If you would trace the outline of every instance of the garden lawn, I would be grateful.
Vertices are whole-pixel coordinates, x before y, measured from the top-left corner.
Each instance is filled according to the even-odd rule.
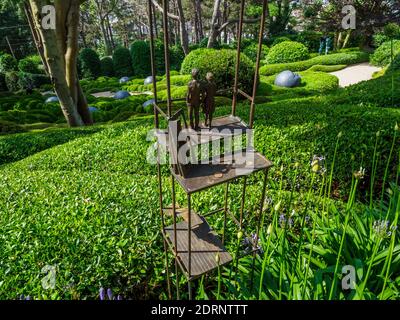
[[[143,117],[127,122],[98,127],[79,129],[63,129],[50,133],[60,135],[38,145],[37,149],[27,149],[26,145],[45,138],[37,132],[0,137],[0,147],[8,153],[14,145],[12,154],[1,158],[0,183],[0,298],[16,298],[22,294],[41,299],[96,299],[100,287],[111,287],[115,292],[131,298],[165,298],[165,279],[159,221],[156,169],[146,162],[146,153],[152,142],[145,139],[153,124],[152,117]],[[338,154],[333,172],[332,195],[339,200],[346,200],[353,174],[361,166],[366,167],[366,176],[360,185],[358,199],[368,199],[368,185],[375,142],[379,151],[377,177],[381,180],[393,140],[395,123],[400,121],[400,110],[334,102],[332,96],[326,97],[318,96],[280,101],[257,106],[255,128],[256,147],[276,164],[270,175],[268,196],[274,204],[282,197],[277,190],[287,193],[293,190],[296,207],[301,208],[305,192],[309,191],[311,178],[310,161],[314,155],[326,156],[325,165],[329,173],[338,134],[343,133],[338,143]],[[203,213],[221,206],[223,187],[194,196],[193,202],[196,210]],[[57,266],[57,288],[49,291],[43,290],[41,284],[42,268],[47,265]],[[249,181],[250,195],[245,206],[250,212],[254,212],[260,187],[259,182],[253,176]],[[392,165],[388,167],[389,181],[393,181],[396,175],[400,142],[396,139]],[[238,212],[240,186],[233,183],[231,208],[233,212]],[[164,193],[165,203],[170,204],[168,169],[163,167],[164,180],[167,185]],[[221,232],[223,217],[215,217],[212,221],[217,231]],[[246,119],[249,105],[241,105],[238,114]],[[184,206],[184,193],[178,189],[177,202]],[[218,114],[227,114],[230,108],[218,108]],[[229,239],[234,239],[233,228],[229,225]],[[323,177],[319,176],[314,183],[320,183]],[[297,175],[293,172],[298,163]]]

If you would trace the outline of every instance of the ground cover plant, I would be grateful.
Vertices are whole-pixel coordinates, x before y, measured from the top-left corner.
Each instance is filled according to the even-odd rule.
[[[146,141],[147,132],[152,126],[152,116],[106,127],[98,132],[86,132],[79,136],[80,129],[75,129],[73,140],[64,144],[59,143],[45,151],[29,153],[3,160],[7,164],[1,168],[1,209],[3,213],[1,244],[4,249],[0,258],[3,267],[0,293],[2,297],[14,298],[22,294],[42,299],[97,298],[99,287],[110,287],[116,293],[133,298],[165,298],[165,278],[158,224],[156,185],[153,166],[142,162],[152,141]],[[373,231],[373,221],[385,218],[378,200],[369,208],[371,172],[370,168],[375,166],[373,199],[379,199],[383,178],[386,177],[386,190],[399,173],[398,137],[394,126],[400,115],[398,110],[352,105],[334,105],[323,97],[310,97],[258,106],[256,115],[258,149],[275,160],[275,167],[271,172],[269,186],[271,202],[265,214],[263,248],[269,258],[257,257],[255,288],[251,290],[243,284],[249,281],[249,259],[240,260],[239,271],[233,270],[229,281],[229,269],[222,269],[220,280],[224,290],[217,294],[218,275],[211,275],[197,284],[198,298],[258,298],[260,281],[263,277],[261,298],[329,298],[333,272],[338,256],[341,265],[347,262],[348,250],[357,250],[364,245],[354,229],[359,223],[357,214],[369,216],[363,223],[366,234]],[[388,270],[389,256],[397,257],[398,237],[386,237],[378,247],[365,251],[367,264],[358,265],[359,274],[367,275],[369,267],[368,261],[377,261],[369,273],[363,294],[366,299],[378,296],[383,285],[375,270],[388,273],[384,293],[380,298],[393,298],[398,287],[397,260],[393,260]],[[49,292],[42,289],[40,282],[40,269],[48,264],[57,265],[59,276],[57,288]],[[217,207],[221,189],[207,192],[194,199],[195,209],[203,212]],[[345,250],[339,256],[340,236],[346,211],[341,211],[350,200],[352,204]],[[398,196],[395,186],[391,185],[393,196],[384,197],[384,202],[390,209],[390,222],[395,221],[393,206]],[[327,170],[325,175],[317,174],[310,165],[314,155],[323,156],[327,159],[317,171]],[[358,180],[356,197],[351,197],[354,186],[353,173],[359,171],[358,164],[366,169],[363,179]],[[300,244],[298,231],[306,212],[310,217]],[[283,229],[281,215],[294,221],[293,228]],[[299,264],[305,264],[310,271],[305,279],[300,277]],[[280,240],[268,242],[267,231],[270,224],[274,225],[276,232],[268,234]],[[331,206],[321,194],[321,190],[337,198]],[[220,232],[223,222],[221,217],[216,217],[212,225]],[[331,298],[353,298],[355,294],[342,296],[335,288]],[[235,248],[236,233],[230,225],[231,248]],[[6,137],[2,140],[33,137],[34,133]],[[262,276],[259,270],[267,262],[269,271]],[[248,200],[249,210],[257,195],[255,191]],[[241,185],[234,185],[232,192],[239,196]],[[63,207],[63,220],[58,218],[59,206]],[[248,107],[243,105],[239,113],[244,116]],[[68,139],[70,128],[60,132]],[[331,189],[322,186],[327,185],[332,171]],[[178,192],[178,202],[183,202],[183,192]],[[356,156],[360,161],[356,165],[350,160]],[[168,186],[167,168],[163,167],[166,182]],[[258,189],[254,179],[249,188]],[[28,201],[30,213],[28,221],[26,214]],[[74,259],[80,251],[80,264]],[[217,111],[221,114],[229,110],[222,108]],[[166,192],[166,202],[171,196]],[[232,202],[233,209],[238,205]]]

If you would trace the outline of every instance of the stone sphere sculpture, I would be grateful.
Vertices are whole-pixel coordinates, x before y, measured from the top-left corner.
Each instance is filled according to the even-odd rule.
[[[51,96],[53,97],[49,97],[45,102],[46,104],[51,103],[57,103],[59,102],[59,98],[56,96]]]
[[[126,83],[131,79],[128,77],[122,77],[119,81],[120,84],[125,83]]]
[[[145,102],[144,102],[142,106],[143,106],[143,108],[147,107],[148,105],[152,105],[156,102],[154,101],[156,100],[152,99],[150,100],[149,100]]]
[[[153,77],[152,76],[148,76],[144,81],[144,85],[148,85],[153,83]]]
[[[115,93],[114,98],[114,99],[121,100],[127,98],[131,96],[129,92],[127,91],[119,91]]]
[[[295,87],[300,85],[301,81],[301,77],[297,74],[296,74],[291,71],[287,70],[282,72],[277,75],[275,81],[275,85],[281,87],[285,87],[290,88]]]
[[[96,107],[92,106],[89,106],[89,109],[90,113],[94,113],[98,111],[99,111]]]

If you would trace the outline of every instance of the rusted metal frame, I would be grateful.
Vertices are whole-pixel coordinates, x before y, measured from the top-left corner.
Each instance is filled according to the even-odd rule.
[[[155,114],[157,114],[157,118],[156,122],[158,123],[158,115],[161,114],[167,121],[169,118],[169,116],[159,107],[158,103],[154,102],[156,103],[153,103],[154,108],[155,110]],[[160,126],[155,127],[157,128]]]
[[[263,213],[266,194],[266,190],[267,184],[268,174],[269,170],[268,169],[264,171],[264,177],[262,193],[260,204],[260,208],[258,217],[257,218],[256,236],[253,251],[253,255],[252,270],[251,279],[250,290],[254,289],[253,288],[254,276],[254,272],[256,256],[258,249],[258,243],[262,217]]]
[[[219,209],[214,210],[207,213],[208,214],[203,215],[203,217],[208,217],[215,214],[222,212],[226,209],[222,208],[219,208]]]
[[[148,0],[148,10],[150,33],[150,44],[151,66],[153,84],[154,104],[155,128],[159,130],[159,113],[157,107],[157,82],[155,66],[154,34],[154,28],[153,13],[154,9],[151,0]],[[159,146],[157,143],[157,172],[159,191],[159,204],[161,216],[163,233],[165,229],[165,219],[163,209],[162,183]],[[164,252],[165,256],[165,261],[167,280],[167,285],[168,295],[169,299],[172,299],[171,285],[169,268],[168,255],[168,245],[166,239],[163,237]]]
[[[164,45],[165,67],[166,74],[167,92],[167,107],[168,111],[167,113],[169,117],[171,117],[172,111],[171,89],[170,76],[170,65],[169,44],[169,38],[168,17],[168,13],[169,5],[168,7],[169,0],[163,0],[163,19]]]
[[[228,206],[228,202],[229,188],[230,184],[228,181],[226,184],[224,202],[224,209],[223,207],[224,215],[224,222],[223,229],[222,242],[223,247],[225,243],[226,231],[227,222]]]
[[[259,78],[259,73],[261,57],[262,47],[262,42],[265,28],[266,12],[267,14],[268,4],[268,0],[263,0],[263,8],[261,20],[260,24],[259,37],[257,56],[254,80],[253,84],[252,101],[250,108],[249,128],[252,129],[253,127],[254,122],[255,104],[255,99],[256,97]]]
[[[188,290],[189,300],[192,300],[192,296],[191,277],[191,270],[192,258],[191,256],[192,252],[191,243],[192,245],[191,236],[192,227],[191,218],[191,204],[191,195],[189,194],[187,195],[188,207],[188,271]]]
[[[178,266],[178,254],[177,233],[177,229],[176,208],[176,195],[175,184],[175,180],[173,175],[171,175],[172,191],[172,208],[173,218],[174,238],[174,244],[175,264],[176,282],[177,300],[181,299],[180,298],[179,291],[179,287]]]
[[[248,94],[240,89],[238,89],[238,93],[240,94],[250,101],[253,102],[254,99]]]
[[[239,225],[240,231],[243,229],[244,211],[246,196],[247,181],[247,177],[246,175],[243,179],[242,200],[241,198],[240,218],[239,222],[240,224],[240,227]]]
[[[233,90],[232,112],[232,116],[236,114],[237,99],[238,92],[239,78],[240,54],[241,56],[241,41],[242,37],[243,21],[244,14],[245,0],[241,0],[240,14],[238,26],[237,39],[237,53],[235,71],[235,78]]]

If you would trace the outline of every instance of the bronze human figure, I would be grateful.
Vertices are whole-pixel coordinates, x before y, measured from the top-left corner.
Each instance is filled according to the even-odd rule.
[[[200,114],[201,96],[201,85],[198,79],[199,75],[199,69],[192,69],[192,80],[189,82],[187,95],[186,99],[188,108],[188,115],[191,128],[195,130],[199,129]]]
[[[210,71],[206,76],[206,82],[204,88],[204,108],[203,110],[205,114],[205,126],[211,128],[213,116],[213,114],[215,110],[215,98],[217,90],[217,87],[215,83],[213,74]]]

